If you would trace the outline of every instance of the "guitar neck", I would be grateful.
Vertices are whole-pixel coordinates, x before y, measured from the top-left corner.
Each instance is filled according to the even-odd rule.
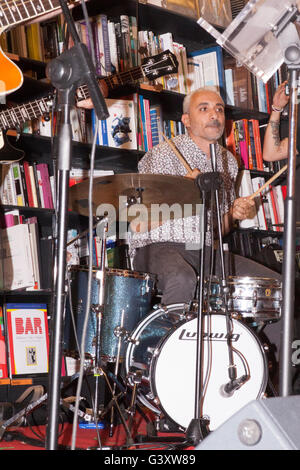
[[[177,65],[176,58],[168,50],[155,56],[148,58],[144,64],[133,68],[129,70],[103,77],[99,80],[100,88],[103,81],[106,85],[108,93],[114,89],[127,84],[136,82],[142,78],[153,79],[159,76],[172,73],[177,70]],[[25,104],[4,110],[0,112],[0,129],[8,129],[19,128],[21,124],[27,121],[44,115],[50,112],[52,97],[48,96]],[[76,96],[77,101],[81,101],[90,98],[89,91],[87,85],[82,85],[77,89]]]
[[[125,85],[130,83],[134,83],[138,80],[144,76],[143,70],[143,66],[139,67],[136,67],[127,71],[110,75],[110,76],[103,77],[98,81],[105,82],[108,91],[112,91],[117,88]],[[88,87],[85,85],[78,87],[77,94],[77,100],[79,101],[84,100],[90,98]]]
[[[36,17],[46,14],[57,9],[58,11],[60,8],[60,4],[59,0],[3,0],[0,4],[0,27],[4,28],[15,25],[22,22],[31,20]]]
[[[18,128],[25,122],[32,119],[40,117],[50,112],[50,103],[51,97],[44,98],[38,99],[29,103],[24,104],[11,108],[5,110],[0,112],[0,129],[11,129]]]

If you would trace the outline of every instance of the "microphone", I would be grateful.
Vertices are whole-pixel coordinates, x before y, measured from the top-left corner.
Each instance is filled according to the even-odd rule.
[[[242,375],[242,376],[236,379],[232,380],[226,384],[222,385],[220,390],[221,394],[225,397],[229,397],[233,395],[233,393],[237,390],[250,378],[249,375]]]

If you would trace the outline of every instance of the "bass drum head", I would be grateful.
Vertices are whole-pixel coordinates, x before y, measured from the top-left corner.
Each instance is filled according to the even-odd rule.
[[[247,326],[236,320],[232,319],[232,345],[234,349],[233,356],[237,371],[237,379],[248,372],[251,378],[230,396],[225,395],[223,389],[224,385],[229,382],[228,369],[229,359],[227,341],[226,316],[219,314],[205,315],[204,327],[203,375],[205,394],[201,415],[208,417],[210,430],[214,430],[249,402],[262,396],[266,388],[267,380],[267,367],[266,358],[262,346],[257,338]],[[196,352],[197,319],[195,318],[182,324],[165,336],[158,349],[153,356],[150,367],[151,388],[159,409],[181,427],[187,428],[194,417],[195,402]],[[205,387],[205,379],[209,379]]]

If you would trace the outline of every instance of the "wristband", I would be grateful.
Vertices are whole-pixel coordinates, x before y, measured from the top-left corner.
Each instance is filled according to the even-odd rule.
[[[276,112],[280,112],[280,113],[285,109],[283,108],[279,108],[275,107],[272,103],[272,110]]]

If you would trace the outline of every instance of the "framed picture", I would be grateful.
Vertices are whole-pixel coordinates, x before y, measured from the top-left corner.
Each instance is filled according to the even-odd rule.
[[[231,4],[230,0],[198,0],[199,16],[204,18],[206,21],[215,26],[219,26],[225,28],[232,22],[232,15]]]
[[[175,11],[183,15],[192,17],[197,19],[199,15],[198,14],[198,0],[164,0],[163,4],[167,9]]]
[[[30,303],[7,303],[5,306],[5,315],[9,371],[10,377],[19,376],[41,374],[47,374],[49,367],[49,343],[47,313],[47,308],[46,304]]]

